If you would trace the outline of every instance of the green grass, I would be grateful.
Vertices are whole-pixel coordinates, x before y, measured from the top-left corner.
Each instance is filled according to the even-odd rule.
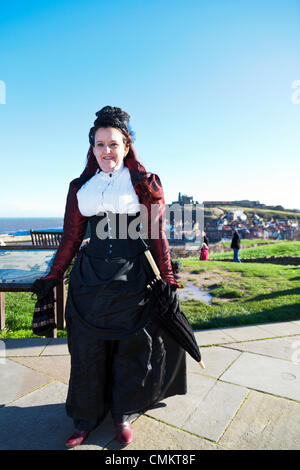
[[[182,308],[192,325],[196,329],[213,328],[242,325],[256,324],[268,322],[295,320],[300,318],[300,289],[299,285],[300,275],[300,267],[284,266],[261,263],[241,264],[213,261],[200,261],[208,268],[212,281],[214,276],[222,281],[216,283],[210,292],[213,297],[212,304],[208,305],[203,302],[192,300],[181,302]],[[190,272],[198,265],[199,261],[188,259],[181,259],[182,270]]]
[[[289,256],[300,256],[300,241],[281,241],[283,242],[272,243],[256,247],[252,247],[245,249],[246,250],[241,249],[239,256],[241,260],[243,259],[250,259],[267,257],[272,256],[278,257]],[[225,259],[223,258],[233,259],[233,251],[228,252],[218,253],[210,253],[210,259],[212,260]]]
[[[252,245],[266,245],[279,243],[281,242],[276,240],[262,239],[241,239],[241,243],[244,247],[249,248],[247,247],[252,247]],[[220,242],[220,244],[226,247],[230,247],[231,243],[231,241],[227,241],[225,242]]]
[[[265,219],[271,219],[269,218],[280,219],[287,219],[300,220],[300,213],[278,210],[258,208],[254,208],[238,206],[220,206],[220,208],[227,212],[233,210],[242,210],[248,217],[255,214]]]
[[[32,298],[32,293],[28,292],[5,292],[5,328],[0,331],[0,339],[9,338],[26,338],[39,337],[32,333],[31,326],[36,299]],[[66,337],[67,335],[66,330],[57,330],[57,337]],[[66,272],[66,277],[68,277],[75,261],[73,260]],[[67,281],[67,290],[68,288],[68,279]]]
[[[6,327],[0,332],[0,338],[38,337],[32,333],[31,328],[33,313],[36,300],[31,298],[31,293],[25,292],[18,292],[14,293],[8,291],[5,295]],[[58,330],[58,336],[66,336],[66,332]]]
[[[197,258],[185,258],[180,259],[182,270],[188,273],[188,278],[200,282],[204,286],[206,282],[211,282],[212,288],[202,287],[212,294],[212,304],[208,305],[203,302],[191,300],[181,302],[182,308],[194,328],[199,329],[244,325],[300,319],[300,266],[286,266],[262,263],[232,263],[216,261],[201,261]],[[30,293],[20,293],[5,293],[6,309],[6,329],[0,333],[0,338],[21,337],[34,337],[31,330],[32,318],[35,302]],[[58,331],[58,336],[66,336],[66,331]],[[291,244],[298,242],[287,242]]]

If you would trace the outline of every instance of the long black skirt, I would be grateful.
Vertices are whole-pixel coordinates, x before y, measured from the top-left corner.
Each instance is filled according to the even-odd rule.
[[[121,257],[108,259],[103,259],[87,248],[80,251],[71,272],[66,308],[66,323],[68,338],[68,346],[71,357],[71,369],[66,406],[67,415],[73,419],[76,428],[89,431],[97,427],[110,411],[115,422],[131,420],[152,407],[163,399],[173,395],[187,393],[185,352],[156,321],[152,319],[144,303],[145,287],[148,281],[147,261],[143,252],[130,259]]]

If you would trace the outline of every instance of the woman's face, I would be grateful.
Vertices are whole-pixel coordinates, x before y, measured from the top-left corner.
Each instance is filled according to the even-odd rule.
[[[127,154],[129,149],[129,147],[125,145],[123,140],[124,136],[122,132],[115,128],[109,127],[107,128],[100,128],[96,131],[95,136],[95,145],[93,148],[93,152],[98,163],[102,171],[106,172],[110,172],[120,165],[122,161]]]

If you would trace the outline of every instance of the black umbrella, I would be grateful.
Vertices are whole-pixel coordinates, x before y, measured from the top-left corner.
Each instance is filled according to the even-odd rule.
[[[152,315],[183,348],[199,363],[202,368],[206,368],[205,367],[201,359],[201,355],[191,326],[188,320],[182,311],[180,305],[178,295],[176,291],[176,287],[166,282],[161,278],[160,273],[150,251],[146,249],[145,254],[153,271],[155,276],[148,285],[148,307]]]

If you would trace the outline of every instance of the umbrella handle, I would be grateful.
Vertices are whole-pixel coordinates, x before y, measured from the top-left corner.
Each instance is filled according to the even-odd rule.
[[[199,362],[199,366],[200,365],[202,369],[205,369],[205,366],[202,360]]]
[[[144,252],[153,270],[155,275],[156,275],[157,279],[161,279],[160,273],[158,268],[154,260],[150,251],[148,250],[147,250]]]

